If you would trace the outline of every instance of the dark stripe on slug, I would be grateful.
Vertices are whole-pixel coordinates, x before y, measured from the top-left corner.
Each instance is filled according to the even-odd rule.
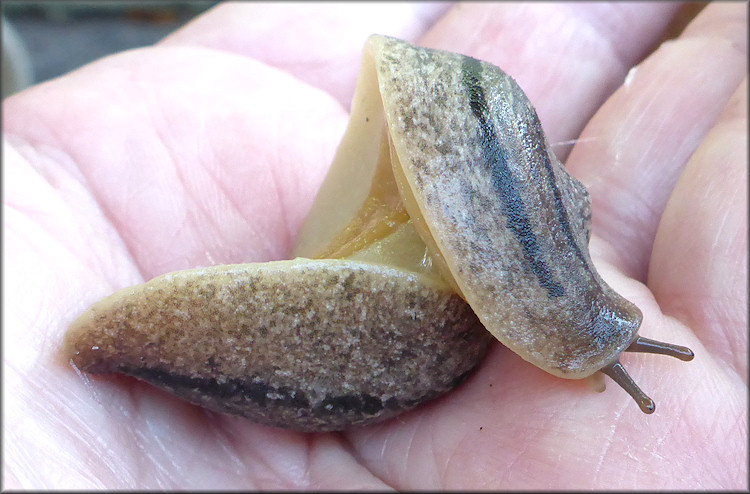
[[[318,417],[353,414],[363,417],[380,413],[385,408],[402,408],[404,404],[394,400],[384,403],[379,397],[365,394],[328,395],[313,404],[304,392],[284,386],[272,386],[249,378],[245,379],[230,378],[219,381],[214,378],[204,378],[175,374],[162,369],[121,366],[118,371],[149,382],[158,386],[172,389],[174,393],[185,398],[187,393],[199,395],[217,403],[225,403],[229,407],[235,409],[239,404],[246,408],[248,402],[254,404],[258,410],[268,407],[282,407],[306,411]],[[241,410],[232,410],[235,414]]]
[[[519,187],[507,163],[507,154],[498,141],[497,132],[489,116],[489,112],[483,89],[480,82],[482,69],[479,61],[470,57],[463,57],[462,68],[463,84],[467,88],[471,110],[479,123],[481,144],[484,163],[491,175],[493,188],[499,193],[503,212],[507,220],[507,224],[521,245],[524,256],[542,287],[546,289],[550,297],[558,297],[565,294],[565,289],[561,284],[553,279],[551,272],[541,255],[535,234],[523,200],[519,192]]]
[[[245,380],[233,379],[226,379],[221,382],[214,378],[194,377],[178,374],[163,369],[144,367],[120,366],[118,371],[149,382],[153,384],[171,389],[177,394],[187,391],[197,393],[213,400],[224,401],[249,401],[261,406],[265,406],[271,401],[278,405],[283,405],[296,408],[306,408],[310,406],[309,399],[302,393],[298,393],[288,387],[272,387],[260,382],[254,382],[250,379]]]
[[[582,263],[585,269],[590,273],[591,271],[590,266],[577,243],[572,231],[566,209],[562,201],[562,196],[557,186],[551,163],[548,156],[545,156],[545,168],[548,174],[548,186],[552,189],[555,201],[555,207],[559,222],[565,234],[569,244],[573,249],[576,256]]]

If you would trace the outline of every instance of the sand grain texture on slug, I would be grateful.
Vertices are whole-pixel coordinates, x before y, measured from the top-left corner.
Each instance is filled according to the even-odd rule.
[[[419,275],[381,265],[342,260],[295,260],[241,265],[219,266],[166,274],[147,283],[122,290],[91,307],[71,328],[67,340],[76,365],[89,372],[119,372],[141,378],[188,400],[214,410],[238,414],[267,425],[314,431],[333,430],[392,416],[451,389],[467,375],[483,355],[491,338],[479,323],[467,304],[443,285],[419,279]]]

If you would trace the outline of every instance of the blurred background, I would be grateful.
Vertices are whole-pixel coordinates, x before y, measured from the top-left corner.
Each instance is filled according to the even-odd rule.
[[[54,78],[101,57],[124,50],[153,44],[217,3],[212,1],[22,1],[3,0],[0,5],[2,10],[2,94],[3,98],[33,84]]]
[[[120,51],[153,44],[218,3],[217,1],[176,1],[162,0],[140,1],[71,0],[45,1],[2,0],[0,7],[2,14],[2,98],[31,85],[56,77],[104,56]],[[664,40],[676,36],[693,17],[705,6],[706,2],[688,2],[683,5],[665,34]]]

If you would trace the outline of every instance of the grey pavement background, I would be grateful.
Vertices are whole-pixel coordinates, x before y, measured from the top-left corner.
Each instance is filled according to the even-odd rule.
[[[4,97],[33,83],[45,81],[68,72],[98,58],[124,50],[153,44],[217,3],[213,1],[4,1],[2,5],[3,68],[2,91]]]

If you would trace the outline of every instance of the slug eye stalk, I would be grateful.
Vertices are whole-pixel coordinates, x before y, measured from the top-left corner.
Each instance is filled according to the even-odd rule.
[[[644,413],[649,414],[655,412],[655,404],[651,398],[646,395],[634,381],[625,369],[618,359],[612,363],[602,368],[601,371],[612,379],[628,393],[636,402]],[[665,355],[674,357],[684,361],[691,361],[694,357],[694,352],[689,348],[638,336],[633,342],[625,351],[630,352],[647,353]]]
[[[625,351],[628,352],[647,353],[671,356],[683,361],[691,361],[694,357],[694,352],[687,347],[659,341],[639,336],[633,342]]]

